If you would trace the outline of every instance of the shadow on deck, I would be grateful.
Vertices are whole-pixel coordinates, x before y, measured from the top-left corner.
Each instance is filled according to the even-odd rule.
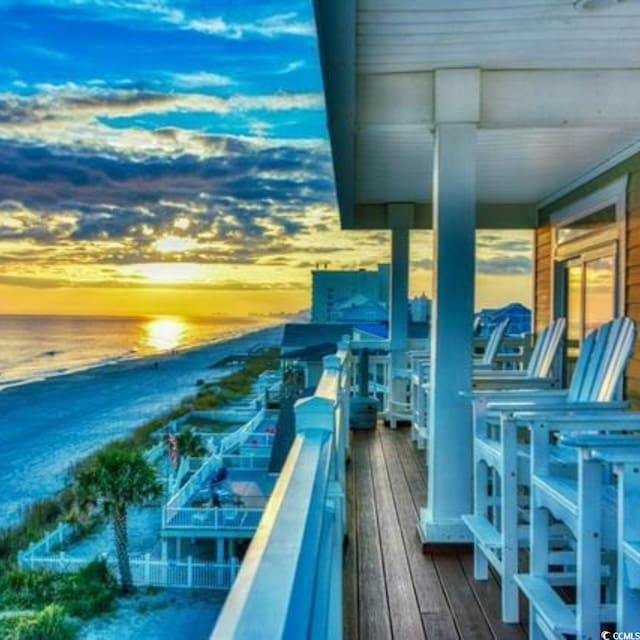
[[[494,577],[485,582],[473,581],[472,554],[466,550],[458,554],[423,554],[417,528],[419,509],[426,505],[427,496],[423,452],[418,452],[410,441],[408,429],[390,430],[380,425],[375,431],[357,431],[352,433],[351,462],[348,468],[349,536],[344,565],[344,593],[345,639],[373,640],[385,638],[410,639],[525,639],[526,634],[522,626],[503,624],[500,620],[500,588]]]

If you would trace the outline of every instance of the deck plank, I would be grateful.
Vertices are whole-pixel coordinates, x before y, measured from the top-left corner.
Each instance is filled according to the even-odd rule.
[[[420,466],[418,460],[414,454],[415,445],[410,441],[407,431],[403,430],[390,433],[397,451],[403,472],[406,478],[410,494],[418,514],[420,513],[420,509],[426,506],[427,502],[426,467],[425,465]]]
[[[523,627],[517,624],[504,624],[501,619],[501,595],[499,583],[491,570],[487,581],[477,581],[473,579],[473,558],[471,554],[465,554],[462,559],[462,565],[470,586],[473,590],[493,634],[497,640],[525,640],[527,636]]]
[[[355,465],[353,458],[354,449],[352,447],[352,458],[346,469],[347,531],[347,543],[345,549],[343,571],[344,576],[343,609],[345,639],[350,640],[355,640],[359,637],[358,622],[358,584],[357,557],[358,537],[356,533],[357,511]]]
[[[357,521],[356,528],[358,540],[358,625],[359,637],[374,640],[392,638],[389,615],[389,606],[385,587],[386,581],[383,568],[377,518],[377,506],[375,500],[373,481],[368,451],[371,439],[375,437],[375,432],[354,432],[355,470],[357,501]]]
[[[401,527],[398,519],[380,436],[378,431],[373,439],[369,449],[377,509],[381,546],[384,564],[392,630],[395,638],[413,638],[418,639],[424,637],[422,622],[403,541]]]
[[[437,640],[475,639],[522,640],[527,637],[523,626],[502,624],[500,617],[500,598],[499,583],[493,575],[485,582],[473,581],[471,556],[467,551],[456,554],[423,554],[416,528],[420,508],[427,504],[426,475],[421,451],[417,454],[406,429],[392,430],[380,426],[376,431],[352,433],[352,459],[347,476],[348,524],[351,536],[345,555],[345,637],[350,640],[422,638]]]
[[[416,532],[416,525],[418,521],[418,512],[412,499],[395,444],[396,437],[387,430],[381,430],[380,434],[390,481],[401,530],[402,537],[415,591],[422,617],[423,625],[427,638],[449,640],[458,638],[452,614],[449,608],[431,554],[422,554],[422,546]]]
[[[493,638],[491,630],[476,600],[473,592],[467,580],[459,557],[452,554],[436,554],[434,558],[447,598],[453,611],[457,627],[462,640],[489,640]]]

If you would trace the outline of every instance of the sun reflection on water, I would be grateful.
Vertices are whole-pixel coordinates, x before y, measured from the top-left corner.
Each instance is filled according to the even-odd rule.
[[[181,318],[173,317],[171,318],[160,318],[150,319],[143,327],[144,334],[143,339],[144,346],[155,352],[163,352],[172,350],[184,345],[188,328],[187,323]]]

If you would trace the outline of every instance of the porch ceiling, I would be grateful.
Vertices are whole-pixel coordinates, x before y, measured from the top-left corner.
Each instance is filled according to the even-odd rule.
[[[477,191],[482,213],[478,226],[492,226],[491,205],[510,205],[511,217],[501,217],[499,226],[531,226],[533,204],[640,138],[640,0],[585,0],[600,7],[582,8],[572,0],[340,0],[316,0],[316,15],[342,224],[344,228],[378,226],[368,215],[388,202],[414,202],[423,206],[431,201],[433,129],[437,122],[436,70],[463,67],[480,69],[480,113],[477,148]],[[428,224],[428,216],[416,216],[415,227]]]

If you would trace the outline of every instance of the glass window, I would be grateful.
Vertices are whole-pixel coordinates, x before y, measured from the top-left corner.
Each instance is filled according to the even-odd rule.
[[[566,223],[558,227],[557,232],[557,244],[563,244],[584,236],[611,228],[616,224],[616,208],[614,204],[591,214]]]
[[[615,263],[614,256],[610,255],[585,262],[585,289],[584,330],[586,335],[615,316]]]
[[[567,298],[566,307],[567,329],[567,354],[568,358],[573,359],[577,357],[582,336],[582,264],[577,264],[568,267],[566,271],[567,275]]]

